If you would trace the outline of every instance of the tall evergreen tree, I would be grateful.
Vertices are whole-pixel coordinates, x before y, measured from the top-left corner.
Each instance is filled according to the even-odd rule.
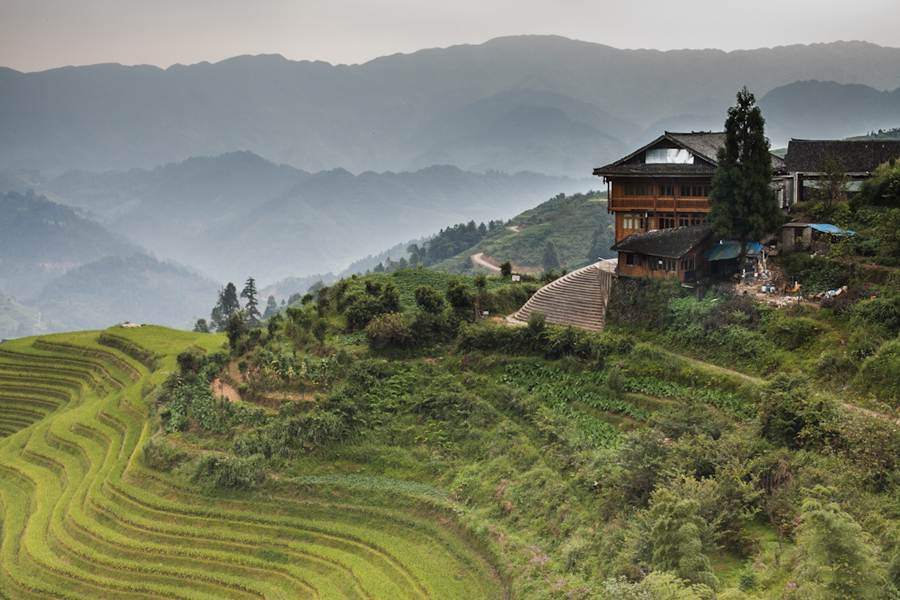
[[[245,284],[245,286],[241,293],[241,298],[247,299],[246,308],[248,322],[251,327],[256,327],[259,323],[261,315],[258,309],[257,291],[254,278],[249,277]]]
[[[542,254],[542,263],[544,271],[547,271],[561,267],[560,261],[557,248],[552,239],[547,239],[544,246]]]
[[[737,95],[737,105],[728,109],[728,116],[725,122],[725,145],[717,151],[718,165],[713,177],[708,201],[712,205],[708,216],[714,233],[719,238],[736,237],[741,241],[741,257],[745,255],[748,241],[758,241],[768,231],[774,230],[781,222],[781,215],[775,193],[770,186],[773,173],[769,148],[769,142],[764,133],[765,122],[752,94],[745,87]]]
[[[273,295],[269,295],[267,301],[267,305],[262,317],[263,319],[267,319],[277,314],[278,310],[278,306],[275,299]]]
[[[228,318],[235,312],[241,309],[235,285],[229,281],[226,287],[220,290],[217,303],[213,309],[211,315],[210,324],[212,328],[219,332],[225,331]]]

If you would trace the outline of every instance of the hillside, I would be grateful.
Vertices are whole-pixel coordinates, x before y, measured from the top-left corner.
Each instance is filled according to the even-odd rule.
[[[808,304],[771,310],[720,287],[698,300],[693,291],[656,281],[617,289],[611,309],[617,332],[590,333],[533,322],[518,328],[472,317],[472,297],[496,315],[513,311],[537,286],[492,277],[485,281],[416,269],[344,279],[322,291],[317,302],[292,308],[258,329],[211,335],[144,327],[21,339],[0,348],[0,487],[5,505],[0,590],[7,596],[26,586],[35,596],[119,596],[403,598],[582,598],[779,599],[795,588],[799,599],[835,580],[842,590],[827,597],[885,597],[898,578],[897,496],[899,428],[884,415],[900,406],[896,394],[874,404],[866,386],[882,378],[880,390],[898,390],[897,370],[873,368],[896,353],[890,340],[849,373],[836,377],[833,341],[856,327],[869,339],[882,324],[868,297],[855,296],[842,307]],[[876,288],[882,304],[900,297],[895,277]],[[835,556],[845,559],[823,580],[814,566]],[[672,350],[727,364],[726,370],[673,354]],[[669,525],[677,526],[684,543],[670,541]],[[821,540],[838,536],[845,543],[835,550]]]
[[[900,88],[889,91],[881,91],[865,85],[857,84],[841,85],[832,81],[800,81],[774,89],[760,99],[759,105],[767,121],[767,135],[772,139],[780,140],[792,137],[798,139],[841,139],[865,132],[900,127]]]
[[[39,325],[40,321],[40,312],[24,305],[0,290],[0,339],[8,339],[33,335],[41,333]]]
[[[22,300],[31,296],[52,279],[79,265],[110,255],[127,255],[139,251],[137,247],[121,237],[113,235],[96,222],[87,219],[70,208],[51,201],[43,196],[37,196],[30,190],[24,194],[13,192],[0,195],[0,289]]]
[[[28,305],[41,311],[45,327],[51,331],[67,331],[98,328],[124,322],[150,323],[172,327],[200,317],[208,318],[209,312],[215,302],[218,285],[176,265],[162,262],[143,254],[135,254],[126,258],[108,256],[72,269],[46,284]]]
[[[579,177],[658,136],[662,128],[690,130],[718,128],[736,92],[746,85],[759,98],[781,86],[812,79],[870,86],[876,90],[895,90],[900,72],[900,51],[857,41],[729,52],[714,50],[624,50],[552,36],[520,36],[495,39],[485,43],[395,55],[352,66],[290,61],[278,56],[239,56],[215,64],[175,65],[167,69],[109,64],[26,73],[0,68],[0,129],[7,134],[0,141],[0,168],[36,169],[52,176],[73,168],[97,172],[142,168],[242,150],[310,172],[343,168],[355,173],[397,171],[448,163],[464,169],[524,170]],[[769,120],[770,126],[798,138],[786,123]],[[788,140],[772,139],[776,148]]]

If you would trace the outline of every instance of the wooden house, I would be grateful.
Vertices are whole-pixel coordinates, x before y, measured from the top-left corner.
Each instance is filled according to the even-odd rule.
[[[696,225],[706,222],[709,209],[708,199],[712,178],[717,166],[717,152],[725,143],[725,132],[705,132],[679,133],[665,132],[662,136],[631,154],[611,164],[594,169],[593,174],[604,178],[607,184],[609,211],[615,214],[615,239],[617,243],[631,234]],[[776,172],[783,172],[784,162],[778,157],[772,154],[773,168]]]
[[[825,163],[828,158],[837,159],[850,180],[849,193],[858,190],[860,183],[871,176],[873,171],[881,164],[887,162],[892,158],[900,158],[900,140],[793,140],[789,142],[785,162],[785,168],[793,180],[792,185],[793,196],[791,203],[801,202],[809,200],[810,189],[816,186],[825,169]]]

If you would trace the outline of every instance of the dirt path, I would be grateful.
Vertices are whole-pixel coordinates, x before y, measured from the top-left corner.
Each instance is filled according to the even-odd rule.
[[[223,382],[219,378],[215,378],[211,384],[211,389],[216,397],[224,397],[228,399],[228,401],[233,402],[241,401],[241,396],[233,387]]]
[[[752,376],[733,370],[722,367],[683,355],[659,348],[664,352],[672,356],[700,365],[716,370],[728,373],[756,383],[763,382],[762,378]]]
[[[668,354],[688,361],[720,371],[735,375],[752,382],[759,383],[764,381],[764,379],[752,376],[729,369],[695,359],[669,351],[663,351]],[[855,412],[877,419],[898,425],[900,425],[900,419],[894,419],[887,415],[844,402],[840,402],[841,406],[849,412]]]
[[[514,232],[519,232],[523,230],[523,226],[521,225],[518,225],[514,226],[508,226],[507,229]]]
[[[488,262],[484,258],[484,253],[477,253],[471,257],[473,262],[477,265],[487,268],[492,271],[500,273],[501,269],[499,267]]]

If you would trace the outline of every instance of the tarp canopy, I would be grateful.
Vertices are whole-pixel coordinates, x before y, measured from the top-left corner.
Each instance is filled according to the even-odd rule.
[[[707,249],[701,256],[709,261],[725,260],[738,258],[741,245],[740,241],[732,240],[714,244]],[[745,257],[756,257],[762,249],[762,244],[755,242],[748,242]]]
[[[856,233],[853,231],[842,229],[834,225],[830,224],[809,224],[809,227],[817,231],[828,233],[834,235],[842,236],[845,235],[853,235]]]

